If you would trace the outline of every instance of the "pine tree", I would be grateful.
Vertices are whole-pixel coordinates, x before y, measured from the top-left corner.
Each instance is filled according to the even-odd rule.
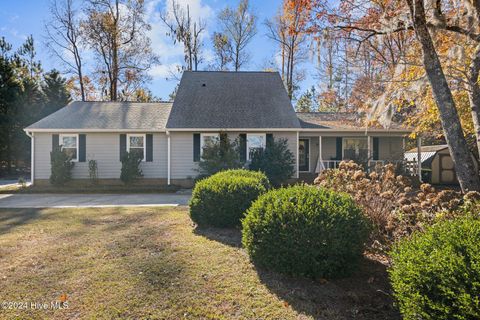
[[[46,116],[58,110],[66,105],[71,101],[71,97],[68,91],[66,84],[67,80],[61,76],[57,70],[54,69],[44,75],[44,82],[42,85],[42,91],[45,97],[45,103],[43,107],[42,113],[42,117]]]

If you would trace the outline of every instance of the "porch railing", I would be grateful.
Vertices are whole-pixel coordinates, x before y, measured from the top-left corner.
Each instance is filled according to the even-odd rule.
[[[409,163],[407,163],[406,164],[404,160],[369,160],[367,166],[367,171],[376,170],[374,169],[378,166],[384,166],[385,164],[392,163],[396,165],[401,165],[405,166],[405,169],[414,169],[409,167],[413,165]],[[339,168],[339,164],[343,161],[349,161],[347,160],[319,160],[321,161],[317,161],[317,165],[315,169],[316,174],[317,173],[327,169],[335,169]]]

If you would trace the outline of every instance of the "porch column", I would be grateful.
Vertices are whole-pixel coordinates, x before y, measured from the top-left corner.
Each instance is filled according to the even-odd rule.
[[[170,185],[171,183],[171,139],[170,132],[168,131],[166,131],[167,139],[167,185]]]
[[[298,180],[299,176],[299,131],[297,131],[296,134],[297,137],[296,142],[297,142],[296,145],[296,177]]]
[[[418,178],[420,182],[424,182],[422,180],[421,172],[422,168],[421,159],[421,144],[422,146],[421,136],[419,135],[417,135],[417,170]]]
[[[367,136],[367,168],[365,169],[369,169],[371,160],[372,160],[372,145],[373,145],[372,141],[372,137],[368,135]]]
[[[322,136],[319,135],[318,137],[319,141],[319,153],[316,167],[316,171],[314,172],[318,173],[322,171],[323,171],[324,167],[323,165],[322,150]]]

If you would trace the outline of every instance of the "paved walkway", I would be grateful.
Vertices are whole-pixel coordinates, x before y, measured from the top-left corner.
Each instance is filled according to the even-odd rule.
[[[169,194],[4,194],[0,194],[0,208],[81,208],[96,207],[100,208],[105,207],[123,207],[156,206],[170,206],[187,205],[191,195],[189,194],[179,194],[171,193]]]

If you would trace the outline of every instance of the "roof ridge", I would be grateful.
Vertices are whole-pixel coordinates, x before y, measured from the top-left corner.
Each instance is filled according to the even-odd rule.
[[[233,73],[231,74],[240,73],[265,73],[265,74],[269,73],[274,74],[279,72],[277,71],[264,71],[244,70],[237,71],[229,70],[195,70],[197,71],[191,70],[185,70],[184,73],[186,72],[189,73]]]
[[[353,114],[351,115],[360,114],[358,113],[343,111],[310,111],[308,112],[294,111],[298,114]]]
[[[157,101],[146,102],[130,101],[110,101],[92,100],[84,101],[78,100],[74,100],[69,103],[76,103],[74,102],[83,103],[112,103],[110,104],[119,103],[126,103],[145,104],[166,103],[173,103],[173,101],[163,101],[165,100]]]

